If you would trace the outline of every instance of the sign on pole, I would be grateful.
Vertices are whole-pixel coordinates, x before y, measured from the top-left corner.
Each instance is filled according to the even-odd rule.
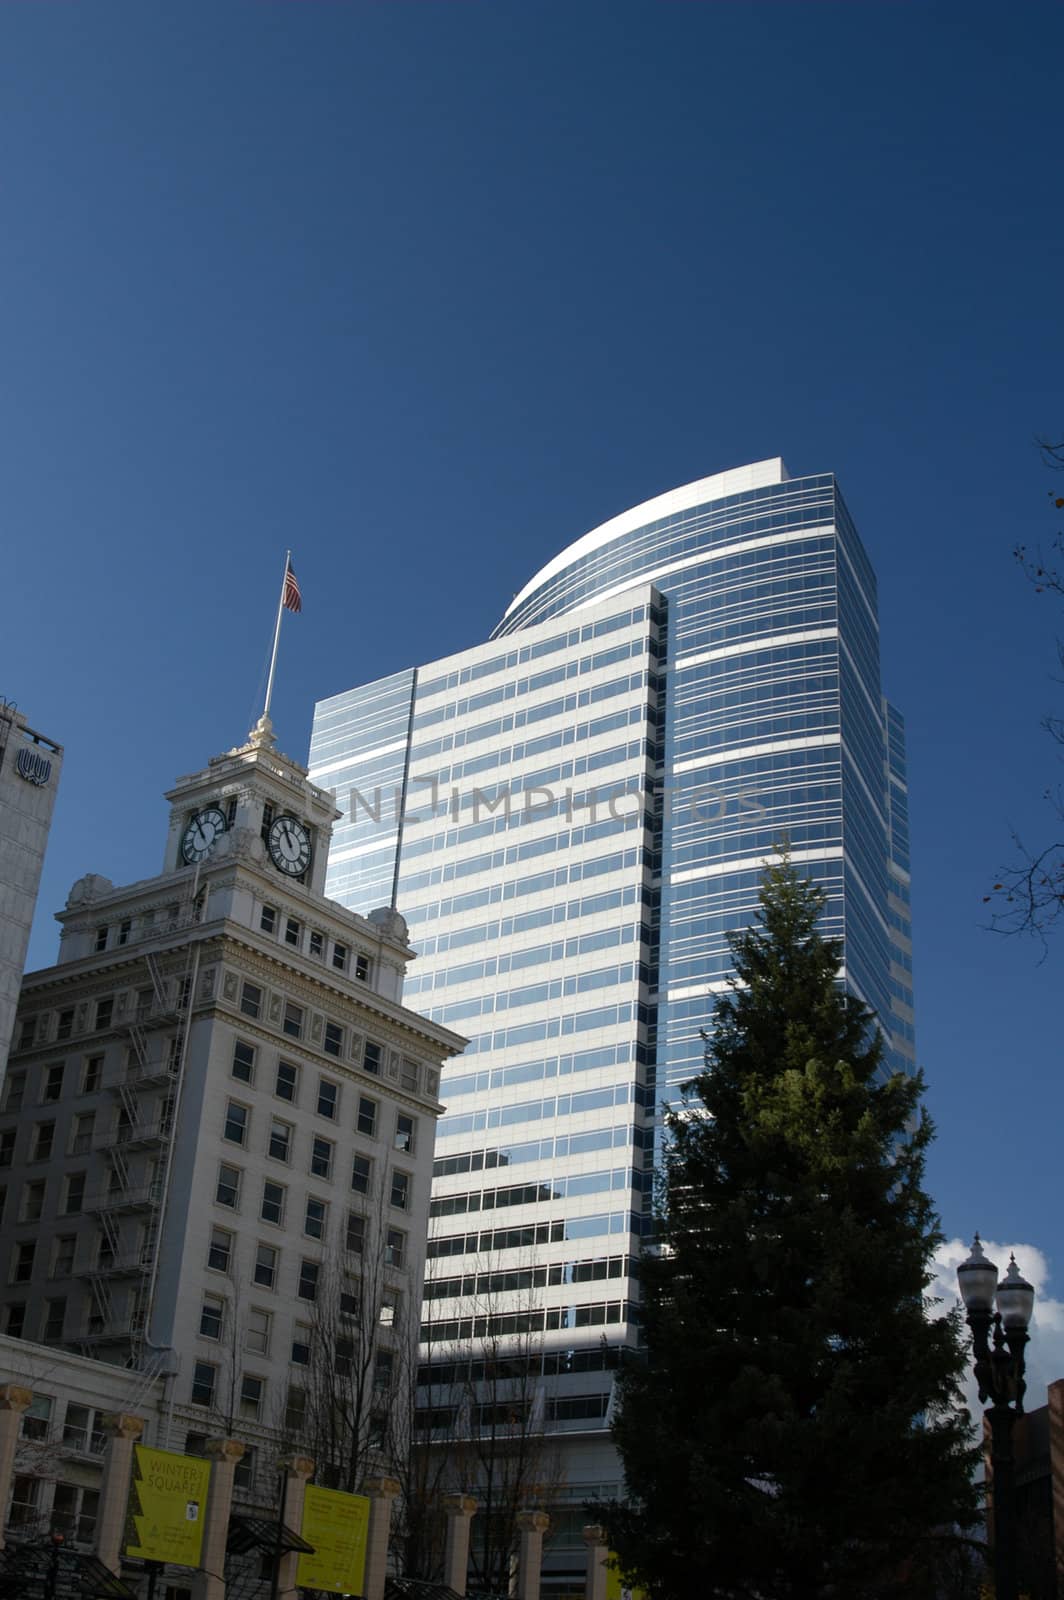
[[[305,1491],[301,1533],[303,1538],[315,1547],[314,1553],[299,1555],[295,1586],[354,1596],[363,1596],[370,1503],[366,1497],[309,1485]]]
[[[197,1568],[201,1561],[205,1511],[212,1464],[207,1460],[136,1444],[126,1520],[124,1554],[129,1557]]]

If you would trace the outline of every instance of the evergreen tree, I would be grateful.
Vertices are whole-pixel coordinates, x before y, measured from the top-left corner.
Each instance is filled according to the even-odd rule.
[[[761,1600],[919,1594],[932,1551],[977,1515],[969,1419],[958,1405],[964,1358],[957,1316],[928,1318],[926,1295],[940,1226],[921,1180],[932,1127],[920,1105],[922,1078],[885,1072],[874,1015],[837,983],[842,947],[817,932],[824,897],[784,859],[765,873],[757,924],[730,939],[738,981],[717,1003],[703,1071],[688,1088],[688,1103],[669,1115],[661,1200],[661,1251],[646,1256],[641,1269],[647,1362],[624,1371],[615,1437],[624,1462],[629,1503],[594,1506],[625,1572],[662,1600],[752,1597]]]

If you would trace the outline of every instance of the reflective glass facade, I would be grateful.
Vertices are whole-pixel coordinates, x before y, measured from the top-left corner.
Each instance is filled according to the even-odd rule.
[[[615,1351],[636,1341],[631,1270],[649,1210],[656,1106],[697,1069],[710,1010],[730,971],[725,935],[750,920],[763,860],[786,833],[795,859],[828,893],[827,928],[844,939],[846,982],[873,1006],[890,1030],[890,1054],[899,1064],[913,1059],[904,726],[881,696],[875,578],[832,475],[788,479],[776,460],[694,483],[626,513],[562,551],[516,598],[489,643],[319,703],[310,747],[312,781],[335,788],[344,817],[334,833],[327,893],[359,912],[396,898],[419,954],[405,989],[405,1003],[471,1038],[469,1050],[444,1073],[424,1323],[426,1337],[453,1344],[521,1325],[543,1335],[543,1426],[568,1436],[566,1478],[577,1498],[618,1483],[606,1431]]]

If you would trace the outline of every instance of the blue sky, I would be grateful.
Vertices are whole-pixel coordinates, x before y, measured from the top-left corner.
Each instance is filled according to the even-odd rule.
[[[982,896],[1009,852],[1009,826],[1048,832],[1042,792],[1060,774],[1038,719],[1055,702],[1053,633],[1064,621],[1023,583],[1009,552],[1056,527],[1032,436],[1064,433],[1063,215],[1057,190],[1064,14],[1056,4],[631,3],[627,0],[376,0],[9,1],[0,8],[0,438],[6,607],[0,689],[68,751],[30,961],[47,965],[57,948],[51,913],[85,870],[127,881],[159,870],[170,782],[241,739],[255,717],[285,546],[292,545],[306,610],[286,623],[274,710],[283,749],[305,759],[314,699],[484,639],[515,590],[562,545],[615,512],[680,482],[778,453],[795,473],[836,470],[880,577],[884,686],[907,715],[910,744],[918,1042],[939,1132],[929,1176],[948,1233],[1031,1241],[1060,1293],[1061,958],[984,932]]]

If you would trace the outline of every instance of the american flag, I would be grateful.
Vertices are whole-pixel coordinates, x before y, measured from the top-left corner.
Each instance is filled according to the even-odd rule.
[[[295,613],[301,612],[302,607],[300,587],[289,559],[286,569],[283,592],[283,607]]]

